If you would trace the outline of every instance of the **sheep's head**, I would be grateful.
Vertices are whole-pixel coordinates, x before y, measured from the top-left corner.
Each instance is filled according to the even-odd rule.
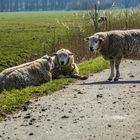
[[[106,23],[107,21],[107,17],[106,16],[102,16],[98,18],[98,23]]]
[[[70,59],[70,57],[73,57],[73,54],[69,52],[68,52],[64,49],[62,49],[58,51],[53,55],[55,55],[57,59],[57,63],[58,62],[60,66],[65,66],[69,63]]]
[[[86,39],[89,43],[89,47],[90,51],[99,51],[100,49],[100,45],[103,40],[104,42],[104,39],[98,34],[94,34],[94,35],[86,38]]]

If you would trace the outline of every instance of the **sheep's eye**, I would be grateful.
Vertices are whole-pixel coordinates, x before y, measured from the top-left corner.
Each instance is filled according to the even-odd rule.
[[[99,41],[95,40],[93,41],[96,43]]]

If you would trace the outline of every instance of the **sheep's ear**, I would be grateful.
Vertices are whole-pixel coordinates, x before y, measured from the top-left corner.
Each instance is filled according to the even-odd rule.
[[[89,37],[87,37],[83,39],[86,41],[89,41]]]
[[[57,56],[57,53],[52,54],[55,56]]]

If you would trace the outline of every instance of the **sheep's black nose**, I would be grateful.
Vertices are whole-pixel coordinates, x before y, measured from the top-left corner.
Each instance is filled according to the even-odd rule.
[[[64,65],[64,61],[63,62],[62,60],[61,65]]]
[[[93,51],[93,47],[90,47],[90,51]]]

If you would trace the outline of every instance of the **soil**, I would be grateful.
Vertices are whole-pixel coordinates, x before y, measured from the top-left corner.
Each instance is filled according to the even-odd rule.
[[[94,74],[90,74],[89,78],[84,81],[77,81],[67,86],[61,90],[47,96],[36,99],[31,100],[29,106],[24,108],[18,112],[14,114],[7,116],[7,118],[0,123],[0,140],[140,140],[140,61],[127,61],[123,61],[120,69],[122,78],[117,82],[110,82],[106,81],[110,73],[109,68],[99,73]]]

